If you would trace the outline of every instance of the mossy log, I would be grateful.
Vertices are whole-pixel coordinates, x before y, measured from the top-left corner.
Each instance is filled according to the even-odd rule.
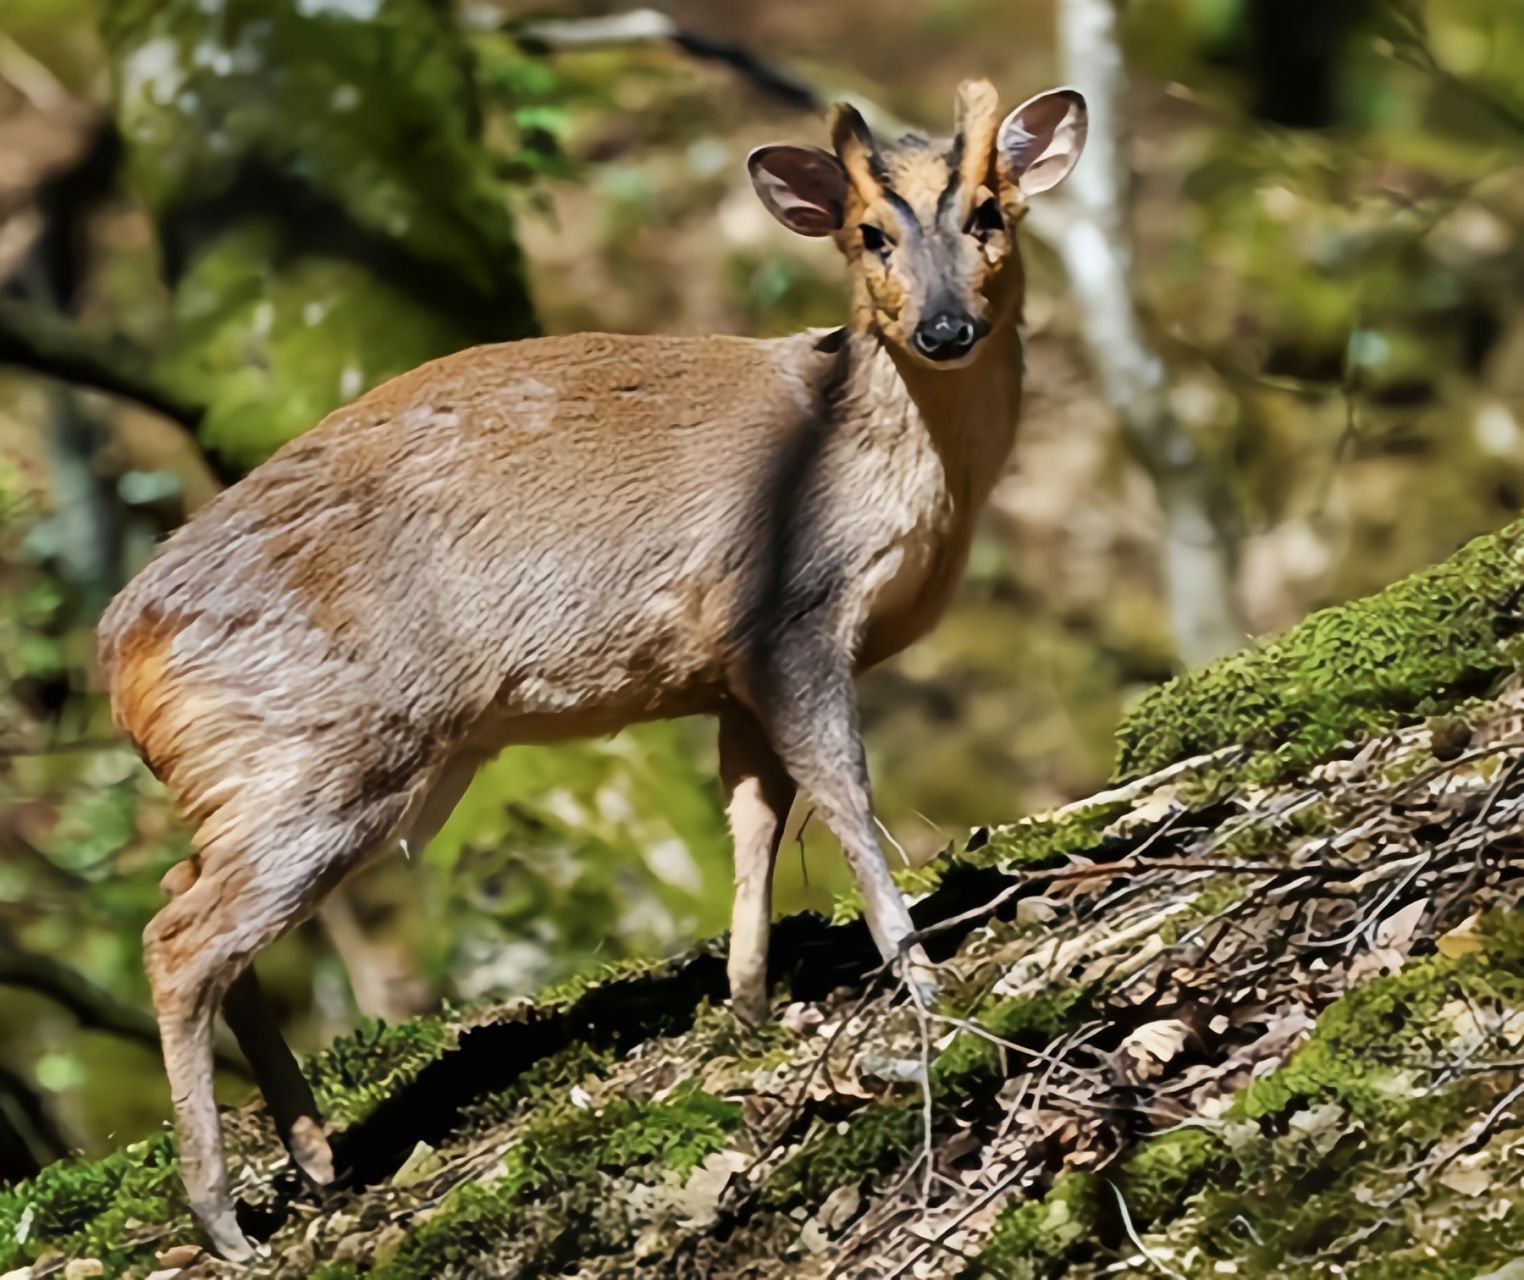
[[[1275,643],[1162,687],[1122,727],[1122,768],[1154,771],[1055,814],[985,831],[904,880],[944,989],[927,1008],[878,964],[855,910],[780,921],[773,950],[779,1019],[761,1030],[740,1024],[726,1007],[721,943],[509,1004],[459,1010],[343,1040],[311,1065],[333,1124],[345,1185],[322,1196],[295,1177],[258,1105],[225,1115],[244,1224],[268,1249],[247,1274],[274,1277],[585,1276],[1033,1277],[1061,1275],[1487,1277],[1524,1253],[1524,860],[1524,690],[1514,642],[1524,585],[1524,524],[1370,599],[1316,615]],[[62,1163],[0,1197],[0,1267],[22,1275],[242,1275],[204,1253],[181,1199],[167,1134],[93,1163]]]

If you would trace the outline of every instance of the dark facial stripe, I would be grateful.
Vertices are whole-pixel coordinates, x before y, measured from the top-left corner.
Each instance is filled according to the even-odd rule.
[[[945,161],[953,178],[949,188],[955,183],[960,173],[965,146],[965,138],[961,133],[955,138],[951,148],[945,157]]]
[[[949,171],[948,183],[938,198],[936,215],[938,221],[944,221],[950,213],[956,215],[960,210],[961,166],[965,148],[965,137],[960,132],[945,158]]]
[[[959,200],[961,184],[961,174],[955,165],[950,175],[948,183],[939,197],[937,205],[937,217],[940,222],[950,214],[957,214],[959,207]]]
[[[876,143],[861,116],[854,114],[851,124],[854,137],[865,153],[868,168],[875,181],[885,188],[889,186],[889,174]]]
[[[896,192],[885,182],[882,186],[882,194],[885,201],[894,209],[902,224],[919,238],[921,234],[920,223],[913,210],[906,200]]]

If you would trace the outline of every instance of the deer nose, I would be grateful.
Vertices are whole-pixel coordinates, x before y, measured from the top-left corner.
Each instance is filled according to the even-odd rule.
[[[912,338],[913,345],[921,354],[934,361],[944,361],[958,358],[968,353],[976,339],[976,327],[968,317],[949,312],[941,312],[922,321],[916,326]]]

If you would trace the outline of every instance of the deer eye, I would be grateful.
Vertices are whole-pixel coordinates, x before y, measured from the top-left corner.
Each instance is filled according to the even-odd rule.
[[[869,224],[860,224],[860,231],[864,249],[882,258],[887,258],[891,248],[892,244],[880,229]]]
[[[972,234],[982,242],[995,232],[1004,230],[1004,222],[997,200],[991,197],[978,206],[971,214],[968,225],[965,229],[968,234]]]

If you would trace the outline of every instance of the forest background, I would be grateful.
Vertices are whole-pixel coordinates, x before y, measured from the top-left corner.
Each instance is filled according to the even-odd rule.
[[[817,103],[844,95],[888,121],[946,132],[958,80],[987,74],[1010,104],[1066,78],[1060,0],[777,0],[747,5],[675,0],[641,26],[597,27],[607,7],[436,0],[3,0],[0,4],[0,1181],[26,1175],[70,1149],[97,1154],[158,1128],[169,1115],[138,948],[162,875],[189,847],[165,794],[112,729],[94,656],[94,624],[105,603],[188,513],[334,407],[426,359],[478,342],[577,330],[777,334],[845,319],[844,281],[830,244],[788,236],[756,204],[742,161],[754,144],[824,138]],[[1178,624],[1204,606],[1246,637],[1276,632],[1318,606],[1371,592],[1519,515],[1524,496],[1524,12],[1507,0],[1133,0],[1120,8],[1133,292],[1139,332],[1166,372],[1164,453],[1106,402],[1105,352],[1071,290],[1055,218],[1036,215],[1027,236],[1029,398],[1021,435],[950,616],[933,636],[862,681],[863,713],[881,820],[894,848],[918,864],[979,823],[1002,822],[1096,790],[1111,771],[1111,732],[1126,705],[1210,648]],[[667,952],[725,927],[731,875],[709,723],[646,725],[605,741],[507,752],[483,774],[440,839],[418,859],[389,855],[259,963],[293,1044],[309,1052],[370,1017],[394,1019],[445,1001],[524,992],[621,956]],[[840,855],[801,804],[780,867],[779,910],[829,909],[845,882]],[[1171,483],[1182,465],[1204,498],[1200,553],[1229,570],[1224,589],[1170,560]],[[250,1089],[232,1070],[220,1079],[229,1102]]]

